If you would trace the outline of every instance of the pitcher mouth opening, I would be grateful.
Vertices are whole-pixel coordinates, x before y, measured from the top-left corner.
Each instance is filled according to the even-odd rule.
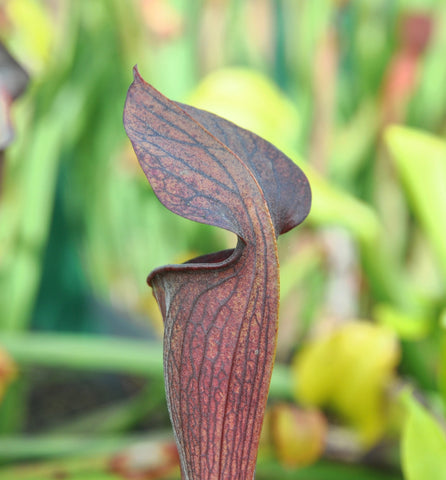
[[[220,263],[225,261],[233,255],[235,248],[231,248],[233,249],[228,249],[212,253],[199,256],[191,259],[183,263],[184,265],[191,264],[198,264],[196,263],[205,264],[211,264]]]
[[[189,267],[192,270],[200,269],[203,268],[211,270],[225,266],[234,262],[240,257],[245,249],[246,244],[242,238],[238,237],[236,248],[227,249],[199,256],[180,264],[171,264],[159,267],[150,273],[147,279],[148,286],[151,286],[152,281],[155,276],[163,272],[170,271],[183,271]]]
[[[191,259],[183,263],[182,265],[195,265],[199,264],[208,266],[209,267],[213,267],[218,266],[229,263],[240,257],[246,246],[245,241],[241,237],[237,237],[237,245],[233,248],[227,249],[202,255]]]

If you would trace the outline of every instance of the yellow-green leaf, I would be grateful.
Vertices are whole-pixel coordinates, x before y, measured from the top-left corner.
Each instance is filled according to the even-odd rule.
[[[395,308],[389,304],[378,304],[374,310],[374,317],[378,323],[388,328],[396,333],[399,338],[406,340],[419,340],[425,338],[432,331],[432,319],[427,314],[417,316],[408,314]]]
[[[327,407],[336,413],[357,431],[360,439],[364,445],[371,445],[382,436],[386,423],[386,404],[385,391],[393,377],[393,372],[399,358],[399,348],[394,334],[386,328],[365,322],[349,322],[331,333],[318,337],[307,343],[294,359],[293,370],[295,377],[295,395],[300,402],[309,406]]]
[[[446,186],[446,141],[424,132],[399,126],[391,126],[386,133],[386,140],[395,164],[407,191],[408,196],[417,219],[430,241],[438,260],[443,275],[446,280]]]
[[[408,415],[403,433],[402,442],[402,464],[405,480],[446,480],[446,434],[439,424],[413,397],[411,393],[406,392],[403,397],[404,402],[408,409]]]
[[[285,145],[293,145],[298,137],[299,116],[295,106],[268,77],[252,69],[238,67],[221,69],[211,73],[198,85],[189,98],[189,103],[197,107],[210,111],[231,121],[255,133],[281,148]]]

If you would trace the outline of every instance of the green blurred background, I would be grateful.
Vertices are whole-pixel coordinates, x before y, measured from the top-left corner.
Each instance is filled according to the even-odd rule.
[[[58,474],[70,479],[179,478],[165,402],[162,375],[162,320],[145,278],[154,267],[233,246],[235,240],[225,232],[176,217],[159,204],[140,168],[122,126],[123,106],[135,63],[145,79],[170,98],[210,110],[270,140],[306,171],[313,189],[313,209],[304,224],[279,240],[281,267],[281,308],[277,360],[259,456],[257,479],[446,479],[445,419],[446,378],[446,2],[436,0],[0,0],[0,40],[31,78],[25,93],[11,106],[15,136],[1,158],[0,231],[0,479],[49,479]],[[0,70],[0,91],[5,77]]]

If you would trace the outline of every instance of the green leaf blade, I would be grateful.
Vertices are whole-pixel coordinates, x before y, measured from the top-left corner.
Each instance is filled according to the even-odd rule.
[[[411,394],[406,393],[403,398],[408,410],[408,416],[403,433],[401,450],[403,472],[406,480],[446,480],[446,437],[445,433],[431,415],[415,400]]]

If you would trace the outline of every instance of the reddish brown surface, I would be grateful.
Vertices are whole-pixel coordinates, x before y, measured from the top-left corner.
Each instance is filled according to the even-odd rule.
[[[400,33],[399,46],[389,64],[384,81],[382,104],[384,126],[393,123],[398,123],[403,122],[409,102],[418,84],[419,76],[419,67],[429,43],[433,30],[434,21],[429,15],[412,13],[407,15],[403,20]]]
[[[165,383],[169,409],[180,455],[183,478],[191,480],[248,480],[254,477],[257,449],[274,359],[276,342],[279,284],[276,236],[293,228],[305,218],[310,208],[311,195],[307,179],[295,165],[272,145],[251,133],[210,113],[170,101],[143,80],[135,69],[135,79],[128,92],[124,115],[125,127],[142,167],[159,199],[168,209],[186,218],[226,229],[236,234],[239,240],[236,249],[205,256],[182,265],[171,265],[157,269],[148,278],[161,309],[165,323],[164,350]]]

